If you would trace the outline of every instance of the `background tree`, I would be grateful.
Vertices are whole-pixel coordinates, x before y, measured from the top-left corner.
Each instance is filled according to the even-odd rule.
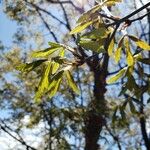
[[[18,46],[13,51],[9,52],[2,51],[1,58],[2,62],[1,69],[2,74],[1,79],[1,108],[12,111],[5,121],[1,119],[1,129],[23,145],[28,149],[79,149],[96,150],[99,146],[103,149],[116,148],[120,149],[125,148],[143,148],[143,143],[149,150],[149,137],[147,131],[146,124],[149,112],[148,108],[149,76],[149,57],[147,52],[142,49],[149,50],[149,45],[139,39],[143,38],[148,41],[150,31],[146,32],[149,25],[149,8],[150,3],[145,4],[139,9],[136,8],[136,2],[133,0],[132,10],[131,14],[129,10],[129,15],[118,18],[116,15],[119,14],[115,9],[119,10],[119,6],[115,7],[111,5],[120,1],[106,1],[103,5],[109,6],[114,14],[112,15],[108,9],[100,4],[93,7],[87,12],[82,15],[78,21],[78,26],[74,29],[71,32],[71,26],[74,26],[75,22],[74,17],[85,11],[84,7],[89,7],[95,4],[94,0],[89,6],[86,1],[81,4],[81,2],[61,1],[18,1],[5,1],[4,5],[6,13],[20,24],[21,29],[15,34],[16,39],[14,42]],[[23,132],[24,128],[38,128],[39,135],[42,139],[38,146],[34,146],[23,138]],[[43,51],[33,52],[34,62],[20,65],[18,69],[26,73],[15,72],[15,68],[22,62],[31,61],[31,57],[27,57],[26,51],[30,49],[41,49],[48,41],[47,35],[50,35],[53,41],[64,44],[49,43],[49,47]],[[137,28],[138,34],[138,38],[127,34],[126,27],[129,34],[132,30],[135,36]],[[5,78],[6,72],[13,80],[10,84]],[[26,125],[23,120],[25,117],[29,118]],[[105,80],[110,75],[115,75],[108,79],[108,85]],[[111,85],[109,84],[116,81],[123,76],[117,83]],[[141,126],[141,130],[136,128],[138,124]],[[113,54],[115,56],[115,60],[118,64],[114,62]],[[70,30],[72,35],[68,34]],[[20,43],[20,49],[18,48]]]

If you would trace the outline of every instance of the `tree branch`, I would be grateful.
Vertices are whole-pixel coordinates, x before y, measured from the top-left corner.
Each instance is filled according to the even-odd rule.
[[[146,4],[138,9],[134,11],[128,15],[124,17],[121,19],[109,24],[106,25],[109,26],[110,26],[118,24],[119,25],[124,22],[127,21],[127,20],[141,11],[145,9],[149,6],[150,6],[150,2]]]
[[[0,126],[1,130],[2,130],[14,139],[19,142],[23,145],[26,146],[27,150],[31,149],[32,150],[38,150],[28,145],[23,139],[23,138],[18,139],[17,137],[16,137],[6,129],[7,127],[10,131],[10,127],[8,127],[1,119],[1,121],[4,125],[4,127],[1,123]],[[19,136],[20,136],[20,135],[19,134]]]

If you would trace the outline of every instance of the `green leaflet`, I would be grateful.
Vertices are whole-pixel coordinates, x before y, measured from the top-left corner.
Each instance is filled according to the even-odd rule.
[[[78,44],[84,48],[88,50],[91,50],[97,52],[104,52],[103,48],[105,39],[107,37],[108,33],[109,32],[105,29],[107,28],[101,27],[103,28],[95,29],[92,31],[84,34],[80,37],[78,39]]]
[[[126,67],[122,69],[121,69],[118,73],[113,76],[109,78],[108,77],[107,84],[115,83],[113,82],[115,82],[124,75],[127,69],[127,67]]]
[[[106,0],[104,3],[105,6],[112,6],[119,2],[122,2],[122,0]]]
[[[72,75],[71,75],[70,71],[65,71],[68,83],[68,84],[72,89],[75,93],[79,94],[80,92],[74,80]]]
[[[17,67],[16,69],[22,72],[29,72],[33,70],[37,67],[41,65],[43,62],[48,61],[45,59],[43,60],[38,60],[31,63],[28,63],[22,64],[18,66]]]
[[[51,47],[52,48],[58,48],[63,47],[61,44],[53,42],[48,42],[48,43]]]
[[[109,45],[108,50],[108,55],[111,56],[113,55],[114,43],[114,39],[112,39]]]
[[[51,88],[51,90],[49,92],[49,98],[51,98],[56,95],[57,91],[59,90],[60,84],[62,79],[60,78],[61,79],[57,79],[59,80],[52,82],[56,84]]]
[[[35,51],[31,53],[31,56],[34,58],[42,57],[46,57],[50,55],[56,51],[59,50],[63,50],[64,49],[62,45],[58,43],[50,42],[49,43],[50,47],[44,50],[39,51]]]
[[[150,50],[150,45],[148,45],[145,41],[141,41],[143,40],[137,38],[137,37],[131,35],[127,36],[133,41],[134,41],[136,45],[142,49],[146,50]]]
[[[131,52],[129,44],[129,40],[127,36],[126,38],[125,36],[124,41],[126,49],[126,57],[128,66],[133,66],[134,64],[134,59]]]
[[[139,53],[133,56],[135,60],[142,59],[142,55],[143,54]]]
[[[121,53],[122,47],[124,36],[119,40],[119,41],[117,49],[116,48],[114,56],[116,63],[118,63],[121,57]]]
[[[91,39],[98,39],[107,38],[107,37],[109,33],[105,27],[100,27],[102,28],[95,29],[90,32],[86,33],[81,36],[81,38],[88,39],[86,38]]]
[[[133,72],[129,72],[131,71],[129,69],[131,68],[128,68],[127,75],[128,79],[126,83],[126,86],[129,91],[137,91],[138,89],[138,87],[134,78],[131,73]],[[136,96],[136,95],[135,94],[135,96]]]
[[[59,89],[60,84],[63,76],[64,71],[62,70],[60,71],[56,74],[54,75],[50,81],[50,83],[48,89],[49,94],[49,98],[51,98],[56,94]]]
[[[82,14],[78,20],[77,23],[80,23],[87,22],[92,19],[92,14],[96,13],[95,12],[100,10],[102,6],[102,4],[97,4],[99,5],[96,5],[88,11]]]
[[[74,34],[82,31],[92,24],[94,22],[92,21],[88,21],[90,22],[82,23],[73,29],[70,33],[70,34]]]
[[[97,41],[93,41],[89,39],[83,39],[85,40],[81,40],[79,43],[79,45],[88,50],[91,50],[97,52],[104,52],[103,43],[104,43],[104,39],[99,40]]]
[[[46,92],[48,89],[49,84],[50,76],[49,77],[51,70],[51,62],[47,62],[49,63],[45,66],[45,69],[42,75],[40,82],[38,86],[38,89],[36,93],[35,98],[36,102],[39,102],[40,97],[41,99],[42,94]]]
[[[44,50],[40,51],[34,51],[31,55],[32,57],[37,58],[42,57],[46,57],[50,55],[56,51],[62,49],[62,47],[57,47],[53,48],[48,48]]]
[[[60,50],[59,55],[60,56],[58,56],[53,59],[55,61],[53,62],[52,63],[52,74],[55,74],[59,68],[60,64],[64,63],[63,62],[63,61],[64,60],[60,59],[64,57],[64,49],[62,50]]]

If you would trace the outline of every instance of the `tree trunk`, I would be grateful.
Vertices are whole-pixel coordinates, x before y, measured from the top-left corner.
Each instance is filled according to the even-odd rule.
[[[109,57],[106,53],[103,60],[102,66],[98,65],[100,60],[98,57],[98,55],[96,59],[94,58],[92,65],[90,65],[91,70],[93,71],[94,77],[94,87],[93,91],[94,95],[94,99],[90,102],[88,109],[87,115],[85,121],[85,150],[98,150],[99,148],[98,142],[100,134],[105,123],[106,109],[107,111],[104,95],[106,91],[106,84],[107,70]]]

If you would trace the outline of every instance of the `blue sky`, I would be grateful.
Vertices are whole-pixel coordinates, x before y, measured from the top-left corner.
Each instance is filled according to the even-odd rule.
[[[15,21],[9,20],[11,19],[7,17],[5,13],[3,13],[3,5],[1,0],[0,1],[0,41],[2,41],[3,45],[9,47],[7,46],[11,46],[13,34],[14,34],[17,28],[17,23]]]

